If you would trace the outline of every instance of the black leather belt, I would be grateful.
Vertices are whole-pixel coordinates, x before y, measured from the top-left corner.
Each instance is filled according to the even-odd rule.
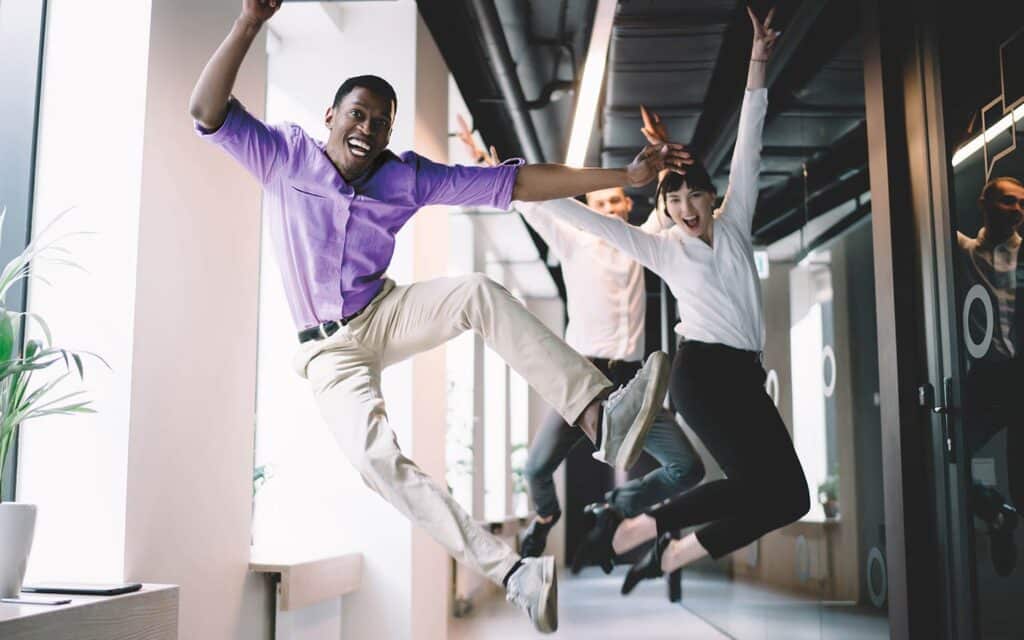
[[[346,325],[361,314],[365,308],[337,321],[332,320],[321,323],[313,327],[308,328],[298,332],[298,338],[300,343],[304,343],[312,340],[325,339],[337,332],[340,328]]]

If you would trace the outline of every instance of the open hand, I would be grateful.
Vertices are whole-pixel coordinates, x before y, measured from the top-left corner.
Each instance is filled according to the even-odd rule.
[[[282,0],[243,0],[241,17],[250,21],[256,24],[262,24],[271,18],[281,7]]]
[[[683,145],[671,143],[648,144],[626,168],[628,182],[631,187],[641,187],[654,180],[662,169],[668,169],[682,174],[686,174],[686,167],[694,163],[690,154]]]
[[[661,117],[658,113],[648,109],[643,104],[640,107],[643,124],[641,131],[649,143],[654,145],[667,143],[669,139],[667,129]]]
[[[762,24],[748,4],[747,9],[754,31],[751,55],[751,59],[757,61],[766,62],[770,56],[776,42],[782,32],[770,29],[776,8],[771,8]]]

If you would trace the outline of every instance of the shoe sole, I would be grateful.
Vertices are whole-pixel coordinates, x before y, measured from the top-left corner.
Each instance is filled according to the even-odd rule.
[[[657,351],[650,356],[648,360],[653,360],[651,368],[651,378],[646,388],[642,406],[624,439],[616,455],[615,466],[618,470],[628,471],[638,460],[643,450],[643,444],[657,414],[660,410],[668,387],[668,357],[663,352]]]
[[[557,575],[553,556],[542,557],[542,563],[545,585],[542,590],[535,622],[535,628],[542,633],[552,633],[558,630]]]

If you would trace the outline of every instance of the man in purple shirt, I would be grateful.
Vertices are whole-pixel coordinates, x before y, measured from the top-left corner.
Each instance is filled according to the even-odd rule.
[[[199,77],[189,105],[199,133],[222,148],[258,179],[266,193],[266,210],[284,287],[301,343],[294,362],[297,372],[311,382],[319,407],[343,451],[370,487],[436,539],[453,557],[505,587],[508,599],[528,613],[538,631],[551,632],[557,628],[557,593],[553,558],[520,558],[508,546],[473,522],[449,494],[402,454],[389,424],[379,382],[382,368],[443,343],[467,329],[476,331],[553,407],[590,437],[607,463],[626,469],[634,463],[666,391],[667,358],[658,351],[626,387],[609,395],[611,384],[597,369],[539,322],[505,289],[480,274],[398,286],[384,275],[394,252],[395,234],[419,208],[430,204],[481,205],[507,209],[511,200],[547,200],[608,187],[647,184],[664,166],[683,171],[690,158],[680,145],[647,146],[626,169],[572,169],[559,165],[523,165],[520,160],[492,168],[439,165],[410,151],[397,156],[387,149],[398,100],[391,85],[374,75],[347,79],[325,113],[328,141],[321,144],[296,125],[268,126],[249,114],[230,94],[241,62],[262,26],[280,7],[280,0],[243,0],[241,14]]]

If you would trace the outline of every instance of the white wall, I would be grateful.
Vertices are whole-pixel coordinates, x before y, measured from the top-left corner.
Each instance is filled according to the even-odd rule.
[[[195,137],[186,107],[194,81],[238,13],[238,0],[122,0],[99,7],[70,0],[50,1],[38,167],[36,228],[63,206],[79,205],[64,227],[99,232],[70,246],[90,274],[53,274],[57,289],[33,288],[31,308],[47,316],[61,346],[94,350],[111,362],[111,374],[92,366],[86,377],[99,414],[41,424],[24,438],[19,462],[21,499],[39,503],[41,516],[31,576],[86,580],[134,580],[180,584],[180,637],[192,639],[269,638],[272,602],[270,585],[248,572],[252,479],[258,249],[260,222],[258,185],[228,157]],[[235,93],[260,116],[265,95],[266,57],[260,40],[240,72]]]
[[[436,482],[445,483],[446,459],[445,437],[447,424],[446,361],[444,345],[413,358],[413,428],[411,444],[411,456]],[[416,11],[416,45],[415,54],[416,68],[414,149],[437,162],[448,162],[448,69],[426,25]],[[447,637],[451,562],[445,551],[420,529],[414,529],[412,539],[412,638],[416,640],[439,640]],[[414,279],[419,280],[448,276],[451,207],[427,207],[414,216]]]
[[[237,16],[239,5],[235,0],[153,0],[139,220],[137,281],[125,548],[125,577],[181,584],[180,637],[192,639],[254,638],[269,637],[271,601],[263,579],[248,573],[255,407],[257,279],[260,224],[260,192],[258,184],[228,156],[195,136],[186,106],[196,77]],[[233,92],[258,116],[262,115],[266,89],[266,59],[261,36],[244,63]]]

